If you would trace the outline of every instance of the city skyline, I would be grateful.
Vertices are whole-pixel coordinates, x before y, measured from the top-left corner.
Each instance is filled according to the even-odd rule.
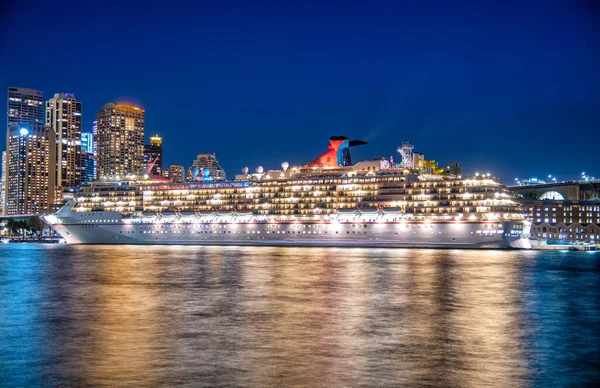
[[[560,179],[575,178],[598,162],[595,151],[600,123],[600,76],[593,70],[600,66],[599,43],[592,12],[583,2],[552,4],[530,2],[517,6],[493,4],[490,9],[434,3],[435,13],[428,6],[380,4],[376,7],[301,6],[295,3],[270,7],[224,6],[194,6],[202,15],[197,21],[174,9],[174,16],[163,21],[160,10],[149,5],[140,19],[129,23],[137,8],[124,3],[121,15],[106,16],[115,28],[102,32],[93,17],[94,7],[81,11],[88,22],[75,37],[77,50],[73,67],[60,58],[50,63],[52,53],[34,40],[32,49],[39,50],[41,60],[48,63],[43,72],[22,60],[2,62],[0,85],[40,89],[46,96],[71,91],[83,102],[82,132],[89,132],[97,111],[109,101],[134,103],[147,111],[146,135],[158,133],[164,140],[165,165],[186,165],[198,153],[214,153],[229,175],[238,173],[243,166],[276,168],[284,159],[292,164],[307,164],[332,134],[367,140],[369,145],[356,151],[354,160],[396,156],[395,150],[404,140],[414,143],[417,150],[443,164],[459,160],[466,172],[492,172],[511,185],[513,179],[552,174]],[[15,4],[7,11],[3,32],[12,28],[25,13],[50,33],[72,11],[57,11],[41,3],[31,9]],[[111,66],[111,56],[95,57],[95,50],[108,48],[122,38],[141,41],[136,49],[118,52],[118,66]],[[1,52],[13,52],[16,43],[0,39]],[[140,34],[132,32],[143,24]],[[74,54],[70,45],[63,50]]]

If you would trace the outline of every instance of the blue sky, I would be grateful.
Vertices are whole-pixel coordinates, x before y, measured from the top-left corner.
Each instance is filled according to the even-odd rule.
[[[293,164],[307,163],[326,150],[329,135],[344,135],[370,143],[355,150],[354,160],[396,156],[395,150],[404,140],[414,143],[417,150],[442,163],[459,160],[467,172],[488,171],[508,179],[549,174],[574,179],[582,170],[600,177],[600,14],[592,2],[576,1],[464,2],[339,2],[196,2],[93,2],[61,8],[51,2],[8,2],[0,14],[0,89],[15,86],[41,89],[47,98],[58,92],[73,92],[83,103],[84,130],[89,130],[97,112],[105,102],[134,102],[146,109],[146,136],[156,133],[164,137],[165,161],[189,166],[197,153],[214,152],[231,177],[244,166],[276,168],[284,159]]]

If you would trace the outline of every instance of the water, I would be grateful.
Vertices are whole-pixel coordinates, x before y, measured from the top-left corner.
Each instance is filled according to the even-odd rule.
[[[558,252],[225,247],[89,246],[11,244],[0,246],[0,386],[37,386],[320,386],[324,387],[361,386],[585,386],[600,382],[600,253]]]

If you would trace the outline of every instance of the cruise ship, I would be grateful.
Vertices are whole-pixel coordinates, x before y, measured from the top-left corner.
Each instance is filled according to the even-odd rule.
[[[422,154],[412,153],[412,145],[405,143],[399,150],[403,162],[394,165],[393,160],[379,159],[352,164],[349,148],[366,143],[339,136],[330,138],[329,150],[309,164],[292,168],[284,161],[280,170],[265,171],[259,166],[253,174],[246,168],[233,180],[213,180],[208,169],[184,183],[174,183],[147,176],[100,180],[87,185],[54,214],[43,217],[69,244],[151,244],[289,246],[378,247],[469,248],[529,248],[527,212],[499,180],[486,174],[464,177],[425,160]]]

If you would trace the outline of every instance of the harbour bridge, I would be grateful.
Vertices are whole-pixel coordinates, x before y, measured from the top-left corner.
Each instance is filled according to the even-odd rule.
[[[531,185],[508,186],[508,189],[514,193],[522,196],[527,199],[553,199],[576,200],[589,200],[600,197],[600,180],[592,181],[572,181]]]

